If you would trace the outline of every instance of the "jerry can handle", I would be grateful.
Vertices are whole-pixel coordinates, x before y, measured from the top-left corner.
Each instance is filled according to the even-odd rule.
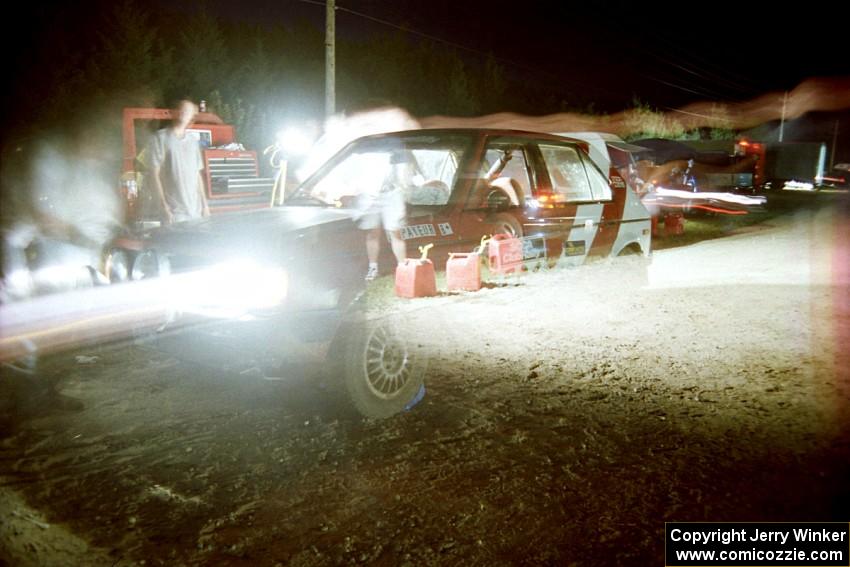
[[[427,259],[428,254],[429,250],[435,245],[433,243],[429,243],[428,245],[423,246],[419,246],[418,248],[421,254],[420,262],[421,261],[426,261]]]
[[[473,250],[473,254],[482,254],[484,250],[486,245],[488,245],[490,240],[492,240],[492,236],[483,235],[480,242],[479,246]]]

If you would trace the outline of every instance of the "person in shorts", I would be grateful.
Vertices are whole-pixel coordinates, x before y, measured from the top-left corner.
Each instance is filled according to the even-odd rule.
[[[358,221],[358,227],[366,232],[366,244],[369,263],[366,280],[374,280],[378,275],[378,265],[383,229],[389,238],[393,253],[398,263],[402,263],[406,256],[406,245],[401,234],[401,228],[405,225],[406,213],[405,189],[409,182],[409,165],[405,162],[403,151],[395,151],[389,157],[390,164],[389,173],[377,192],[361,193],[358,204],[361,211]]]

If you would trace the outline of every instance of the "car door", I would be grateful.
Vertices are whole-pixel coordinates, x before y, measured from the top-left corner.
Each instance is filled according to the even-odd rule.
[[[458,245],[469,251],[478,245],[482,237],[502,233],[523,237],[524,209],[534,181],[524,140],[499,136],[489,136],[478,149],[465,174],[464,189],[458,193],[459,206],[456,210]]]
[[[582,154],[578,146],[568,143],[541,141],[536,144],[538,177],[540,181],[535,189],[532,201],[527,212],[529,230],[547,234],[550,241],[560,240],[563,249],[561,259],[567,265],[575,265],[583,263],[591,251],[603,214],[606,198],[610,201],[610,189],[606,182],[607,196],[599,185],[592,182],[588,176]],[[550,250],[549,257],[554,255]]]
[[[628,247],[634,248],[635,244],[644,254],[650,251],[651,230],[651,220],[649,212],[642,202],[640,196],[635,190],[636,185],[634,177],[635,171],[631,166],[619,168],[626,171],[627,180],[622,177],[612,165],[610,181],[605,179],[603,172],[587,158],[585,164],[592,185],[598,188],[597,193],[608,196],[607,200],[603,200],[604,205],[600,225],[592,245],[591,254],[602,256],[618,254]]]
[[[589,182],[594,200],[602,206],[601,214],[594,234],[589,253],[593,256],[606,256],[610,253],[618,235],[623,214],[623,210],[625,203],[625,196],[627,189],[624,184],[613,189],[609,180],[586,155],[582,155],[582,159]]]
[[[410,162],[414,167],[406,194],[407,215],[406,224],[401,230],[401,235],[406,244],[408,257],[418,257],[418,247],[433,244],[434,248],[428,255],[441,264],[447,256],[448,252],[465,250],[460,226],[458,193],[462,193],[465,181],[462,171],[466,164],[469,145],[465,140],[453,140],[441,145],[419,146],[409,146]]]

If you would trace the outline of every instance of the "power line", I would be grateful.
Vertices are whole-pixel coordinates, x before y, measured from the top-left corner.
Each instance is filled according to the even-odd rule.
[[[553,72],[522,64],[500,56],[451,41],[417,30],[408,26],[404,26],[351,9],[337,5],[336,10],[369,20],[414,35],[442,44],[473,53],[485,57],[492,57],[493,59],[522,70],[551,78],[563,79],[563,75]],[[594,85],[571,79],[573,84],[592,89],[600,93],[611,94],[610,90]],[[304,3],[325,7],[325,2],[316,0],[295,0]]]
[[[489,53],[444,39],[433,35],[422,32],[406,26],[402,26],[389,21],[366,14],[352,9],[337,5],[336,10],[350,14],[415,35],[437,42],[485,56],[491,56],[498,59],[502,59],[495,56]],[[316,0],[296,0],[305,3],[325,7],[325,2]],[[514,63],[508,60],[505,60],[507,62]]]
[[[734,100],[718,91],[700,86],[693,83],[684,78],[679,78],[678,82],[674,82],[670,79],[664,79],[648,74],[637,72],[642,76],[651,80],[671,87],[680,90],[708,98],[722,99],[729,102]]]
[[[336,10],[380,24],[437,43],[493,59],[522,70],[550,78],[562,79],[564,75],[518,63],[512,60],[499,56],[427,33],[355,10],[337,5]],[[660,78],[635,70],[637,75],[681,91],[690,93],[702,97],[720,99],[727,101],[735,100],[717,91],[680,79],[674,83],[672,80]],[[673,61],[662,57],[642,46],[637,46],[647,54],[663,62],[704,80],[711,80],[710,78]],[[569,83],[590,89],[598,93],[608,95],[613,94],[611,89],[602,88],[596,85],[578,81],[571,77]],[[295,0],[303,3],[326,7],[326,2],[318,0]],[[736,89],[752,93],[752,89],[738,85]],[[734,84],[730,81],[717,77],[728,84]]]
[[[682,91],[687,92],[701,96],[707,96],[710,98],[717,98],[716,92],[715,94],[708,94],[703,91],[703,92],[675,84],[671,82],[648,75],[642,75],[649,79]]]
[[[700,89],[702,95],[716,97],[732,101],[739,101],[741,97],[734,97],[727,94],[723,94],[712,88],[703,87],[702,84],[709,83],[713,86],[736,90],[749,96],[760,94],[757,90],[728,79],[689,61],[685,62],[674,54],[670,53],[660,54],[655,50],[650,49],[645,42],[636,42],[633,46],[645,54],[660,62],[694,77],[691,81],[691,86],[695,89]],[[638,74],[655,81],[659,80],[636,70]],[[688,79],[685,77],[679,77],[679,81]],[[666,84],[675,88],[680,86]],[[666,40],[656,34],[662,41]],[[689,92],[694,92],[689,89],[683,89]],[[633,56],[634,51],[630,51]]]
[[[618,42],[622,48],[621,54],[638,64],[639,53],[644,53],[663,65],[657,65],[657,72],[672,76],[675,72],[676,80],[666,76],[663,84],[688,92],[705,96],[717,96],[738,101],[745,97],[751,97],[764,91],[763,86],[755,87],[743,84],[728,75],[728,69],[723,69],[722,74],[695,63],[696,58],[690,55],[681,41],[681,37],[690,37],[690,28],[683,25],[677,28],[680,32],[677,42],[672,42],[664,36],[671,31],[661,26],[654,25],[652,34],[638,41]],[[599,17],[607,18],[609,15],[607,10],[598,11],[591,2],[589,9]],[[655,78],[641,73],[639,63],[632,71],[654,81],[659,81]],[[688,78],[681,76],[683,73],[693,78],[690,84],[681,82]],[[718,48],[724,46],[722,42],[717,42]],[[669,44],[673,49],[664,47]],[[735,91],[742,94],[736,94],[730,91]],[[667,65],[672,69],[664,69]],[[645,7],[640,10],[645,13]],[[637,15],[631,11],[632,16]]]
[[[650,51],[643,46],[639,46],[644,52],[669,65],[705,81],[719,81],[725,84],[729,88],[752,95],[755,91],[753,89],[728,80],[695,65],[691,69],[682,64],[677,63],[673,60],[667,59],[658,55]],[[710,78],[706,73],[714,75],[715,79]]]
[[[704,71],[730,84],[736,85],[741,89],[749,92],[753,94],[760,94],[768,90],[763,83],[753,81],[749,78],[729,70],[728,68],[721,68],[717,64],[697,55],[690,51],[680,42],[675,42],[667,38],[661,33],[656,33],[654,37],[683,52],[691,58],[702,62],[708,67],[713,67],[721,71],[722,75],[707,68],[703,67]],[[749,87],[738,81],[742,81],[751,85]],[[738,79],[734,81],[726,76]]]

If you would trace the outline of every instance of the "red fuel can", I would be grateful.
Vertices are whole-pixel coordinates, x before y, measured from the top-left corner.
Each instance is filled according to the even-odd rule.
[[[522,243],[518,238],[505,234],[495,234],[489,242],[489,268],[491,273],[496,274],[504,274],[518,272],[522,271],[523,250]]]
[[[434,266],[430,260],[412,259],[407,259],[397,266],[395,278],[395,292],[398,297],[411,298],[433,296],[437,294],[436,287],[436,278]]]
[[[457,291],[461,290],[472,291],[478,291],[481,287],[480,256],[476,253],[450,253],[446,266],[447,288],[450,291]]]
[[[680,235],[684,233],[684,217],[682,213],[670,213],[665,216],[664,221],[665,235],[668,236]]]
[[[656,214],[651,217],[651,233],[653,237],[658,237],[660,232],[659,227],[659,218]]]

